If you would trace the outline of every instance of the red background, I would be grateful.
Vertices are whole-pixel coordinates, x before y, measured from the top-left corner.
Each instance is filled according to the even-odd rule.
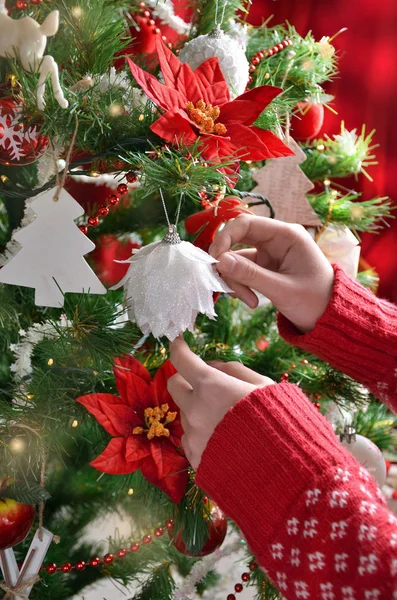
[[[381,145],[376,151],[379,164],[368,170],[375,181],[369,182],[361,175],[353,188],[362,191],[365,200],[376,196],[390,196],[397,206],[397,0],[254,0],[249,19],[252,24],[258,25],[273,14],[272,25],[289,20],[303,36],[310,29],[317,40],[326,35],[331,36],[345,26],[349,29],[337,37],[334,43],[340,56],[340,75],[327,87],[327,91],[335,96],[333,106],[338,112],[337,116],[327,111],[324,129],[328,133],[337,133],[342,119],[348,129],[360,128],[364,122],[369,130],[376,129],[374,142]],[[390,228],[384,230],[378,235],[363,235],[363,257],[375,267],[380,277],[379,295],[387,297],[397,303],[397,219],[390,222]]]

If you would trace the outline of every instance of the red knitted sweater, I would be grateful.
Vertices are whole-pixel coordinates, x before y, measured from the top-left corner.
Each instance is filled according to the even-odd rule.
[[[197,473],[197,482],[240,527],[259,563],[287,599],[318,600],[397,600],[397,519],[387,508],[378,486],[366,470],[343,448],[331,427],[296,385],[281,383],[257,390],[239,402],[230,410],[215,431],[205,451]],[[325,312],[311,332],[303,335],[284,317],[279,317],[279,330],[285,339],[316,355],[368,386],[373,393],[392,408],[397,409],[397,307],[378,299],[336,267],[333,295]]]

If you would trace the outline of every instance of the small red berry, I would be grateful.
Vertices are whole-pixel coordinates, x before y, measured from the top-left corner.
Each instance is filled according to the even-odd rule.
[[[75,569],[78,571],[82,571],[84,570],[86,566],[86,562],[83,560],[79,560],[75,565]]]
[[[49,563],[45,568],[45,570],[48,572],[46,573],[53,574],[57,569],[57,565],[54,563]]]
[[[99,223],[99,218],[96,216],[90,216],[88,219],[88,225],[94,227],[98,225]]]
[[[127,185],[122,183],[117,186],[117,191],[119,195],[124,195],[128,193],[128,187]]]
[[[113,206],[117,205],[119,203],[120,199],[116,194],[111,194],[110,196],[109,194],[108,200],[109,204],[110,204]]]
[[[145,535],[144,537],[143,535],[142,542],[144,544],[150,544],[152,540],[152,537],[149,535]]]
[[[93,557],[95,558],[91,558],[89,564],[93,567],[98,567],[100,565],[101,561],[99,557]]]
[[[108,207],[103,205],[104,206],[100,206],[98,210],[98,215],[102,217],[104,217],[108,215],[109,213],[109,209]]]

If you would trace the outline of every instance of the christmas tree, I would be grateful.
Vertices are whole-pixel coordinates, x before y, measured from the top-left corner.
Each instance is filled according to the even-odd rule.
[[[242,213],[252,212],[307,226],[330,261],[341,252],[351,274],[376,292],[376,273],[358,266],[357,246],[350,238],[364,231],[377,232],[391,212],[388,198],[362,199],[360,193],[343,185],[344,177],[365,175],[374,161],[375,133],[350,131],[342,122],[339,135],[322,134],[323,114],[332,100],[322,87],[337,74],[338,54],[327,31],[320,40],[301,35],[289,24],[249,26],[249,3],[238,0],[195,0],[180,18],[170,0],[135,2],[123,0],[9,0],[6,11],[0,6],[0,203],[0,361],[0,559],[5,580],[0,593],[40,600],[81,598],[94,583],[99,597],[106,578],[113,578],[131,600],[189,598],[208,592],[214,598],[219,580],[217,560],[227,556],[235,559],[235,580],[228,591],[232,600],[247,584],[261,600],[283,597],[258,565],[238,530],[195,483],[195,475],[181,449],[182,428],[179,413],[167,390],[167,381],[174,372],[167,347],[183,320],[186,342],[205,360],[237,360],[274,380],[295,382],[334,426],[337,436],[349,425],[392,457],[394,417],[360,384],[316,358],[285,343],[277,333],[275,308],[265,302],[252,311],[225,293],[216,300],[213,320],[211,293],[225,290],[205,253],[220,226]],[[40,24],[54,11],[59,11],[59,31],[49,31],[45,59],[51,75],[44,90],[43,69],[27,68],[17,44],[26,22]],[[11,547],[19,563],[26,559],[35,530],[40,537],[43,527],[57,538],[44,553],[42,570],[21,571],[20,587]],[[141,286],[132,269],[144,254],[130,254],[142,246],[152,258],[164,241],[169,244],[167,258],[146,263]],[[123,518],[108,540],[86,534],[117,514]],[[120,283],[128,269],[128,289],[104,289],[97,276],[112,284]],[[150,314],[163,318],[167,321],[159,324],[163,337],[144,319]],[[180,261],[173,275],[187,279],[176,284],[169,276],[168,264]],[[9,49],[1,44],[13,27]],[[134,321],[138,302],[142,332]],[[196,243],[194,253],[186,242]]]

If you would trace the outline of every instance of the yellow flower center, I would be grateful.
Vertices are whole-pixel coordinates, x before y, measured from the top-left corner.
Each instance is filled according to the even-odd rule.
[[[133,429],[132,433],[135,435],[146,433],[149,440],[155,437],[169,437],[170,435],[169,429],[166,428],[166,425],[172,423],[176,418],[178,412],[169,412],[169,404],[161,404],[163,405],[152,408],[146,408],[144,412],[145,424],[146,428],[138,426]]]
[[[196,102],[196,105],[189,101],[186,106],[187,113],[190,118],[200,129],[203,133],[213,133],[217,135],[222,135],[228,132],[225,125],[221,123],[215,123],[220,114],[220,108],[217,106],[207,105],[202,99]]]

